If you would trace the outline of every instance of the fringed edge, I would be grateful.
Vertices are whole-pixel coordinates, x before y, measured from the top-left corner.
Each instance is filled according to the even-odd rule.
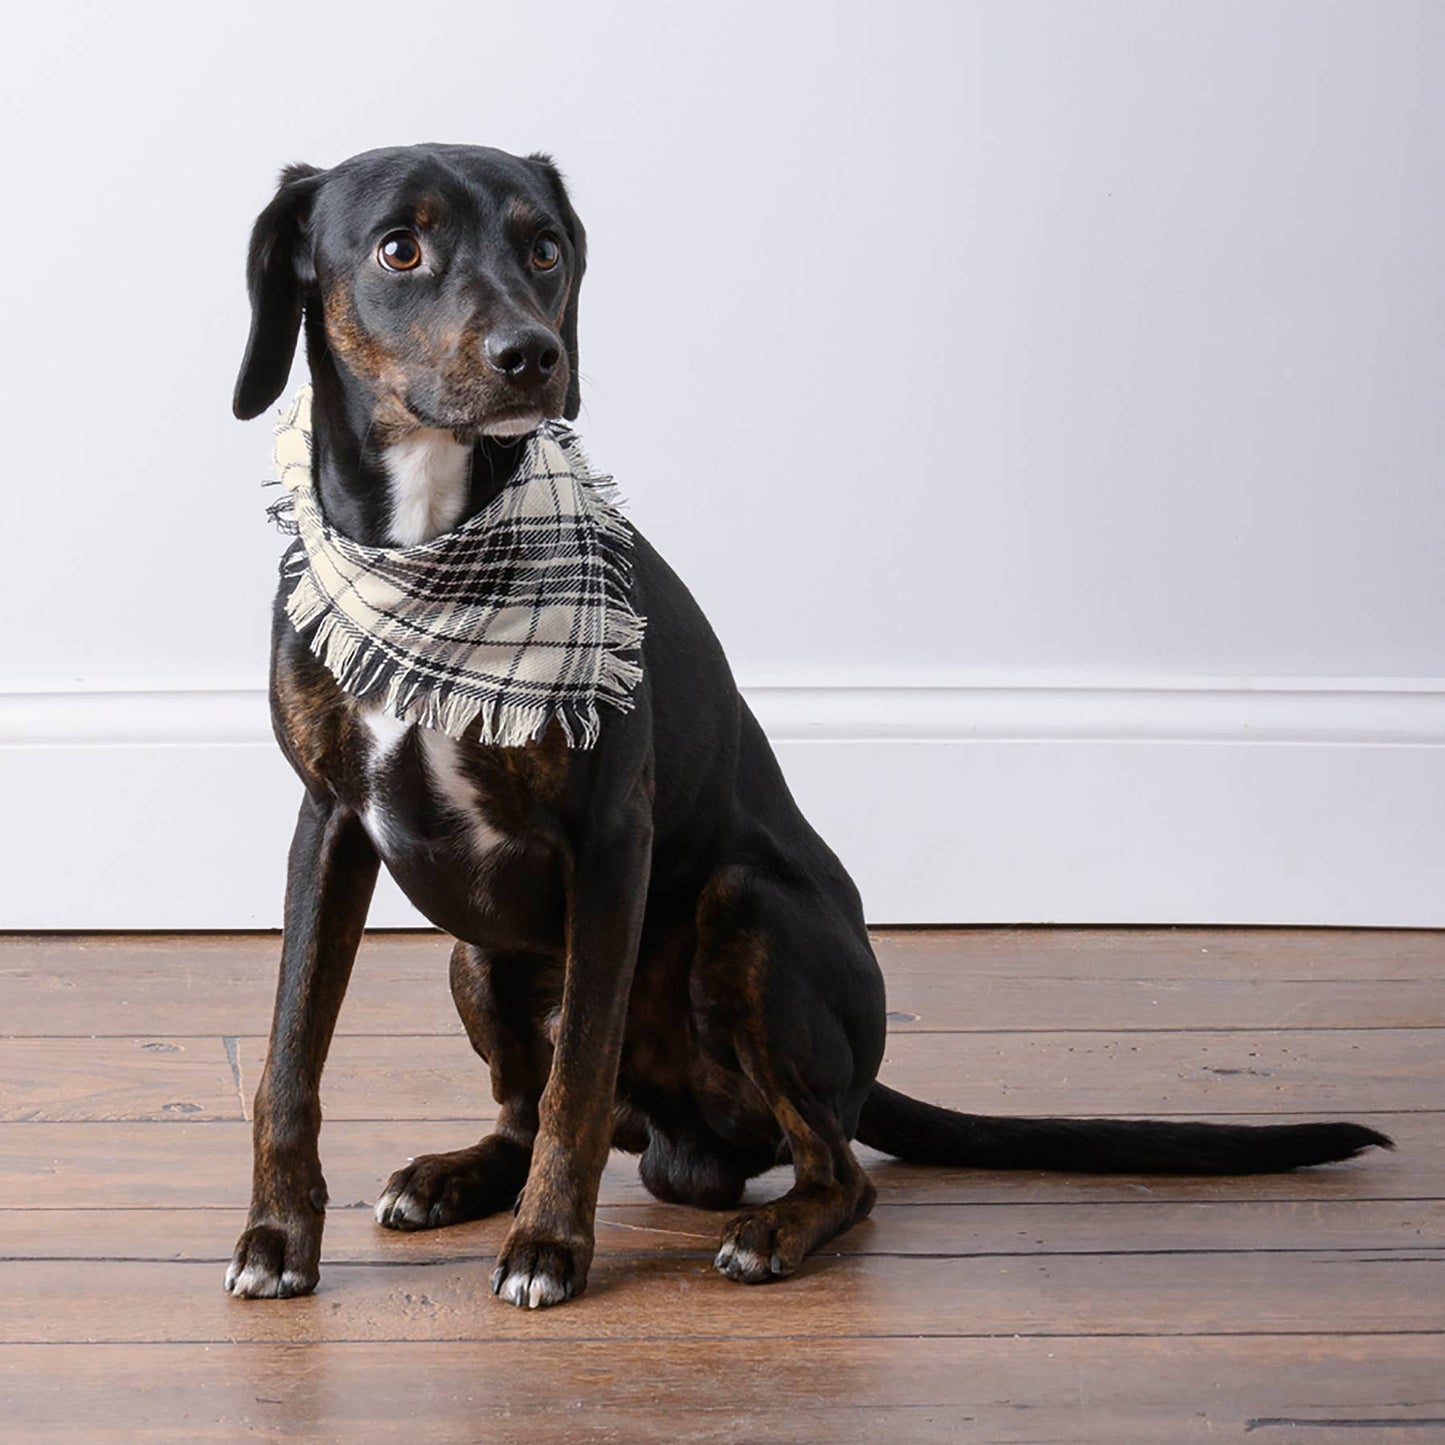
[[[591,515],[601,534],[613,537],[630,548],[633,531],[620,511],[627,504],[612,474],[595,473],[576,433],[563,422],[548,422],[549,433],[560,449],[573,476],[597,505]]]
[[[265,510],[268,519],[276,529],[284,535],[300,536],[300,524],[296,514],[294,494],[289,490],[283,488],[282,494],[266,505]],[[280,480],[272,479],[262,483],[266,487],[274,487],[281,486]]]
[[[597,697],[622,713],[631,711],[636,703],[632,695],[642,676],[641,649],[647,626],[646,619],[635,612],[630,597],[632,570],[629,558],[618,550],[612,538],[602,537],[601,544],[606,611],[601,660],[596,686]]]
[[[307,646],[349,696],[375,701],[389,715],[460,739],[470,737],[485,745],[519,748],[539,739],[553,722],[560,726],[568,748],[584,750],[594,747],[600,735],[599,700],[625,713],[635,705],[630,693],[641,678],[641,662],[617,656],[611,649],[626,650],[640,646],[641,630],[634,619],[618,619],[615,632],[610,619],[596,696],[584,702],[568,700],[529,705],[509,703],[499,698],[481,698],[461,687],[435,686],[407,674],[405,662],[390,656],[342,614],[331,610],[307,574],[303,574],[285,603],[289,618],[306,637]]]
[[[640,656],[624,655],[630,653],[640,653],[646,620],[634,617],[613,619],[609,616],[604,654],[597,683],[597,696],[619,711],[628,712],[635,706],[634,692],[641,679],[643,670]]]

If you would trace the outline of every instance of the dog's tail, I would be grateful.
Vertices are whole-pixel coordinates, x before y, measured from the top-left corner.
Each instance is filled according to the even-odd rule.
[[[1138,1120],[991,1117],[964,1114],[916,1100],[876,1082],[863,1106],[856,1138],[863,1144],[911,1163],[969,1168],[1046,1170],[1085,1173],[1229,1175],[1279,1172],[1351,1158],[1371,1146],[1394,1149],[1393,1140],[1374,1129],[1348,1122],[1254,1125]]]

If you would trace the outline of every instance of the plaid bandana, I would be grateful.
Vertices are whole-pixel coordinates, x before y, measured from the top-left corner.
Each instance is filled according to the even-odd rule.
[[[530,437],[515,476],[487,507],[452,531],[420,545],[390,548],[366,547],[336,532],[325,522],[312,484],[309,385],[277,425],[275,456],[283,497],[269,509],[278,526],[298,536],[281,561],[282,577],[295,582],[285,604],[289,617],[344,691],[358,698],[376,698],[388,714],[459,738],[468,734],[489,745],[520,746],[539,737],[554,719],[571,747],[591,748],[599,734],[598,702],[628,712],[641,671],[638,653],[645,625],[629,604],[631,531],[613,503],[610,478],[592,475],[571,430],[559,422],[546,422]]]

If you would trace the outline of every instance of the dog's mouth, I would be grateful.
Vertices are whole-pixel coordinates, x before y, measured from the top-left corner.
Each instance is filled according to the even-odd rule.
[[[514,439],[532,432],[546,419],[544,411],[537,406],[518,408],[490,416],[478,429],[481,435],[501,439]]]
[[[442,414],[419,404],[409,396],[401,399],[405,409],[419,426],[452,432],[460,439],[473,439],[484,436],[502,440],[519,438],[532,432],[547,419],[548,412],[536,404],[524,404],[488,408],[483,414]]]

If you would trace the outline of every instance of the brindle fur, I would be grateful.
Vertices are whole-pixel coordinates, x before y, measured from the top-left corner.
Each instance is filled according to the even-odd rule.
[[[874,1084],[884,1045],[884,991],[853,882],[795,806],[769,746],[735,686],[717,639],[684,586],[640,535],[633,544],[635,610],[647,619],[643,677],[631,713],[608,711],[595,749],[570,751],[556,730],[523,749],[464,745],[459,761],[501,843],[479,860],[429,780],[420,734],[412,728],[380,769],[363,701],[343,694],[276,604],[271,693],[276,736],[305,787],[289,868],[281,968],[269,1056],[257,1094],[253,1206],[226,1282],[237,1295],[298,1294],[316,1286],[326,1192],[318,1154],[319,1080],[381,860],[425,916],[458,940],[451,955],[451,991],[474,1049],[489,1064],[497,1127],[472,1148],[419,1158],[393,1175],[381,1199],[380,1222],[395,1228],[430,1228],[516,1207],[492,1287],[518,1304],[553,1304],[582,1291],[588,1276],[599,1175],[611,1146],[639,1152],[642,1181],[660,1199],[735,1210],[747,1179],[784,1160],[796,1181],[783,1198],[741,1211],[724,1227],[718,1269],[750,1283],[792,1273],[810,1250],[868,1213],[875,1193],[849,1146],[855,1134],[901,1154],[949,1161],[1082,1168],[1239,1167],[1245,1130],[1203,1130],[1184,1153],[1166,1146],[1182,1127],[976,1120],[909,1101]],[[313,382],[315,482],[329,522],[362,543],[386,543],[389,503],[380,443],[418,425],[447,427],[473,439],[470,515],[495,495],[514,469],[518,449],[482,434],[490,419],[531,406],[549,415],[577,414],[577,295],[586,251],[583,232],[551,163],[464,146],[369,152],[327,172],[293,166],[254,229],[249,274],[254,319],[234,404],[243,418],[270,407],[283,388],[303,319]],[[410,225],[446,263],[423,280],[384,274],[374,256],[380,235]],[[564,263],[542,274],[526,262],[537,229],[559,238]],[[1340,1157],[1381,1136],[1320,1139],[1316,1157]],[[1271,1168],[1315,1161],[1274,1139]],[[493,354],[504,344],[521,348],[501,370]],[[385,827],[362,824],[383,803]]]

